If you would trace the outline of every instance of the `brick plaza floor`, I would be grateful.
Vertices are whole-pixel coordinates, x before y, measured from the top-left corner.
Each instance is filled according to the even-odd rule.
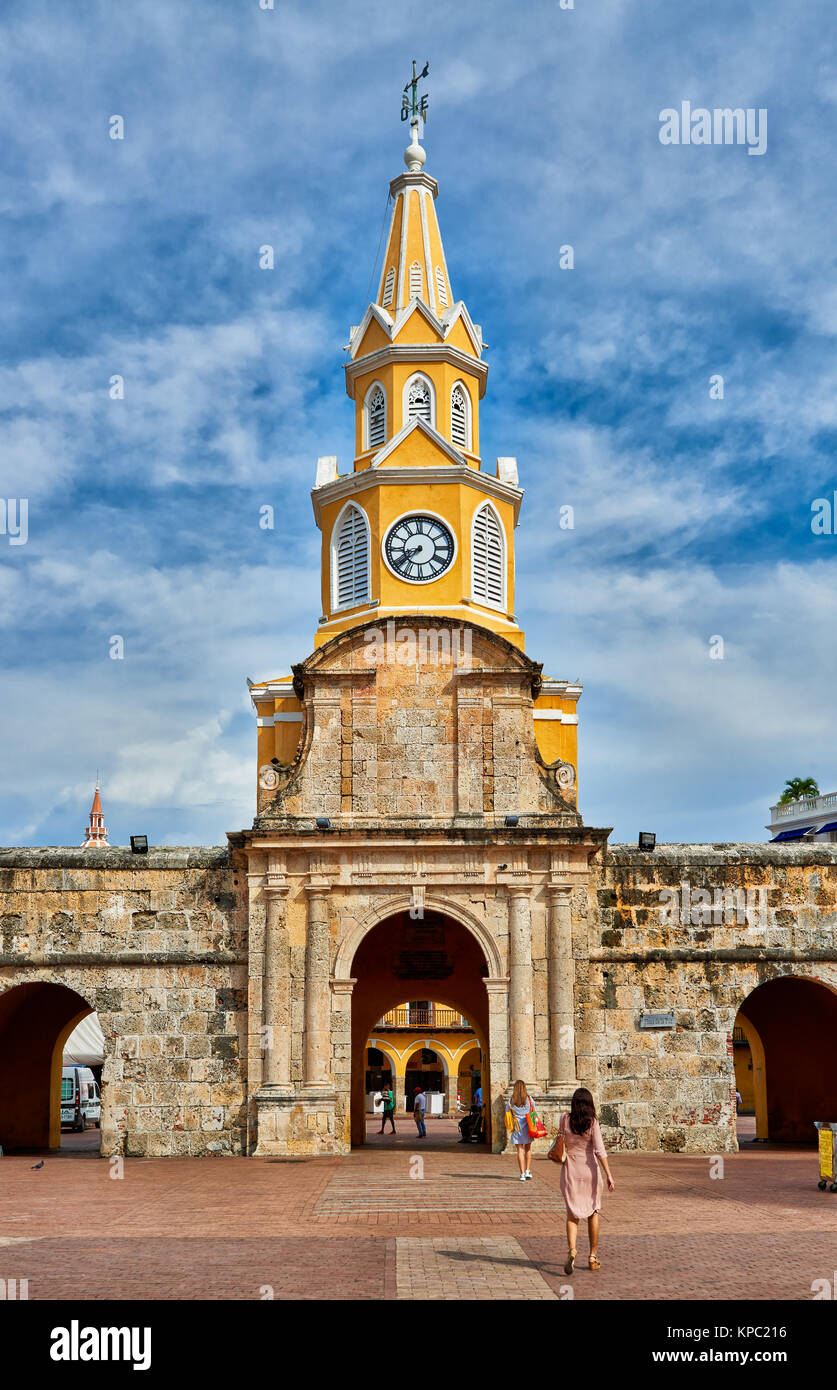
[[[346,1158],[291,1161],[256,1159],[128,1159],[121,1179],[111,1179],[109,1162],[79,1151],[46,1158],[43,1169],[32,1169],[36,1157],[6,1156],[0,1160],[0,1278],[29,1279],[29,1299],[257,1300],[265,1297],[319,1299],[462,1299],[592,1300],[773,1299],[811,1301],[814,1280],[834,1280],[837,1267],[837,1195],[817,1191],[817,1152],[759,1146],[713,1160],[708,1156],[615,1154],[611,1160],[617,1191],[604,1199],[600,1273],[586,1269],[586,1234],[580,1241],[580,1260],[571,1280],[564,1275],[564,1214],[557,1165],[536,1159],[531,1183],[518,1183],[515,1159],[454,1142],[453,1122],[434,1122],[424,1147],[405,1120],[396,1142],[370,1135],[370,1145]]]

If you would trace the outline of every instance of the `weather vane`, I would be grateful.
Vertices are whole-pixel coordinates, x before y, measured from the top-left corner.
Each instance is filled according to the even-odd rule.
[[[418,101],[417,96],[417,87],[419,82],[426,77],[429,71],[429,62],[426,62],[422,72],[417,74],[417,65],[414,59],[412,63],[413,74],[403,90],[401,116],[402,121],[410,119],[411,124],[420,120],[425,123],[427,119],[428,94],[424,94]]]

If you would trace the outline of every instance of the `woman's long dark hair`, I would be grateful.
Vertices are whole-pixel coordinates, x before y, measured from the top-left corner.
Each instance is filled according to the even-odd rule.
[[[585,1088],[579,1088],[574,1092],[571,1103],[569,1125],[572,1132],[577,1135],[581,1136],[587,1133],[597,1116],[592,1094]]]

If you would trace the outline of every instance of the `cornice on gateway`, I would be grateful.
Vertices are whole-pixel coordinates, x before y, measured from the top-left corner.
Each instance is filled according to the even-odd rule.
[[[311,494],[316,524],[321,525],[322,507],[329,502],[350,497],[371,487],[399,484],[417,485],[462,483],[479,491],[513,504],[515,525],[518,519],[520,506],[524,494],[523,490],[502,482],[493,476],[474,469],[463,463],[460,467],[455,464],[433,467],[420,467],[388,468],[380,471],[370,468],[338,478],[334,481],[312,490]]]

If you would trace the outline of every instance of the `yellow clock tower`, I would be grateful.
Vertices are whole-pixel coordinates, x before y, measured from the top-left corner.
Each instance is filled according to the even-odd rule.
[[[317,645],[374,614],[382,619],[420,612],[479,623],[522,648],[524,639],[514,615],[514,531],[522,497],[515,458],[499,458],[494,470],[484,468],[480,454],[479,407],[488,375],[481,329],[472,320],[463,301],[455,298],[436,215],[437,182],[422,169],[427,155],[418,142],[417,122],[405,158],[407,170],[391,182],[392,215],[376,299],[350,333],[345,387],[355,406],[355,456],[351,473],[340,476],[335,457],[320,458],[313,498],[316,519],[322,533],[322,616],[316,638]]]
[[[488,373],[482,331],[454,290],[436,215],[437,183],[425,170],[426,154],[418,140],[425,109],[416,102],[414,85],[412,104],[406,94],[404,115],[411,115],[411,141],[404,154],[406,170],[390,182],[392,210],[376,296],[349,334],[345,367],[346,389],[355,409],[355,453],[350,471],[340,473],[336,456],[319,457],[312,497],[315,520],[322,536],[321,566],[322,610],[314,642],[317,650],[349,630],[373,623],[390,632],[399,621],[417,618],[488,630],[523,652],[524,636],[515,617],[514,534],[523,495],[515,457],[499,457],[488,467],[481,456],[479,412]],[[289,676],[250,687],[259,722],[259,768],[268,775],[261,788],[269,790],[298,754],[302,704]],[[578,684],[541,679],[534,700],[536,743],[545,762],[567,764],[575,781]]]

